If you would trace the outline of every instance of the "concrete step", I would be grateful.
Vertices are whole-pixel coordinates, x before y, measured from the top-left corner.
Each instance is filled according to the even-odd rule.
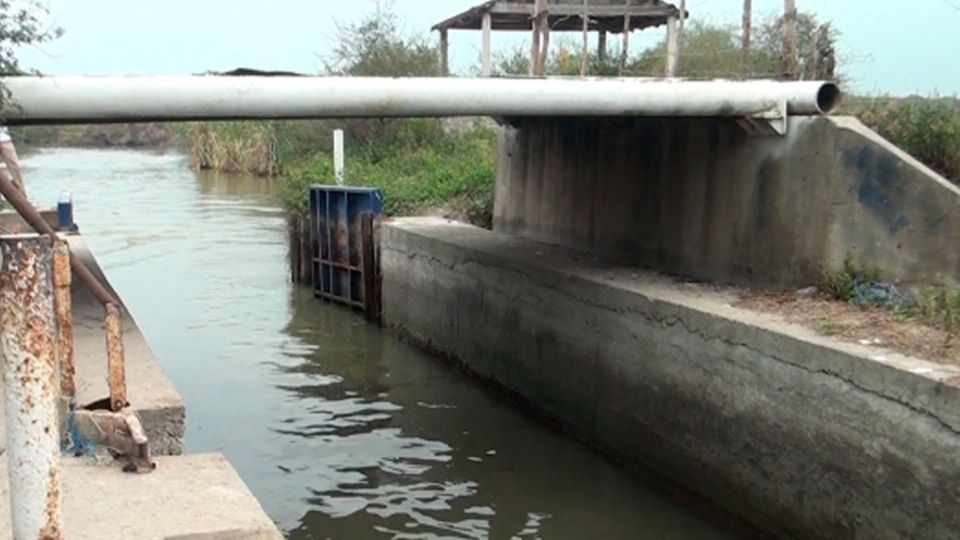
[[[63,520],[64,538],[71,540],[276,540],[284,538],[226,459],[221,454],[200,454],[196,455],[158,458],[158,468],[152,473],[143,475],[123,473],[119,464],[99,465],[85,459],[65,458],[62,466]],[[10,522],[7,460],[5,454],[0,460],[0,537],[8,537],[11,526]]]

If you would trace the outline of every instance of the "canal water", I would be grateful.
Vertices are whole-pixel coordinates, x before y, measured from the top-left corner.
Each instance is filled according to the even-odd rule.
[[[368,325],[348,311],[313,300],[309,291],[288,283],[284,216],[273,200],[273,185],[264,179],[193,174],[183,154],[49,148],[31,153],[24,160],[30,198],[41,205],[52,205],[63,188],[74,192],[76,218],[110,280],[124,299],[187,406],[187,451],[225,453],[270,515],[291,539],[354,539],[513,538],[694,539],[733,538],[733,534],[623,472],[594,451],[546,427],[469,378]]]

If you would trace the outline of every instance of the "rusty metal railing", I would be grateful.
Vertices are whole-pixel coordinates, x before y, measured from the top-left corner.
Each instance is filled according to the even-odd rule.
[[[72,404],[76,400],[76,371],[72,311],[70,254],[68,242],[59,238],[54,245],[53,252],[53,280],[55,291],[54,303],[57,329],[57,341],[60,364],[60,380],[61,396]]]
[[[108,359],[110,406],[115,413],[128,405],[123,350],[121,304],[99,281],[80,259],[67,248],[69,256],[69,270],[64,269],[62,260],[57,264],[62,273],[56,273],[61,288],[64,281],[69,282],[69,271],[78,279],[105,308],[105,322]],[[23,219],[39,234],[47,235],[56,243],[61,241],[57,233],[11,181],[0,175],[0,195],[6,198]],[[68,359],[67,388],[70,392],[65,395],[75,397],[75,370],[72,357],[72,338],[67,345],[71,354]],[[72,328],[72,323],[65,323],[70,311],[65,308],[62,312],[65,324],[60,327],[63,332],[67,331],[66,327]],[[69,297],[69,283],[65,288]],[[66,300],[64,305],[70,301]]]
[[[60,452],[62,439],[68,442],[70,436],[60,429],[68,424],[64,414],[68,408],[72,424],[85,436],[128,460],[123,470],[129,472],[150,472],[157,466],[150,455],[149,442],[139,418],[128,406],[123,339],[123,319],[120,303],[98,280],[23,195],[8,179],[0,174],[0,192],[38,234],[0,236],[0,344],[2,348],[6,406],[6,429],[13,540],[62,540],[61,526]],[[110,411],[76,410],[77,388],[71,290],[74,275],[104,307]]]

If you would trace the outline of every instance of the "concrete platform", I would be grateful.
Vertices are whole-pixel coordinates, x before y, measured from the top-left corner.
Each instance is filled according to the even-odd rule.
[[[118,465],[99,466],[75,459],[66,459],[62,470],[64,538],[72,540],[279,540],[283,537],[225,458],[218,453],[160,458],[157,470],[149,475],[124,474]],[[0,461],[0,537],[6,537],[10,530],[9,497],[7,482],[7,460],[4,456]]]
[[[139,416],[149,438],[151,450],[155,455],[177,455],[182,453],[185,428],[185,406],[181,397],[163,371],[130,312],[124,309],[124,342],[129,402]],[[106,350],[104,326],[104,309],[81,283],[74,281],[72,288],[78,389],[78,403],[82,405],[108,397]],[[122,303],[122,297],[113,290],[81,236],[69,236],[71,250],[80,256],[89,268]]]
[[[640,268],[608,263],[590,254],[431,218],[413,218],[385,222],[381,230],[384,323],[519,397],[630,467],[656,472],[712,500],[775,535],[787,538],[954,539],[960,524],[960,368],[908,357],[887,350],[844,343],[772,316],[735,307],[729,291],[711,285],[688,283]]]
[[[162,370],[131,314],[124,310],[124,340],[128,396],[134,410],[139,416],[150,441],[151,452],[155,455],[178,455],[182,453],[185,428],[185,406],[181,397]],[[78,405],[88,404],[108,397],[106,347],[103,316],[104,309],[81,284],[75,281],[72,286],[75,342],[75,356],[77,368]],[[116,295],[80,235],[69,236],[70,246],[84,261],[92,272]],[[5,441],[3,401],[0,399],[0,441]],[[3,389],[3,381],[0,377],[0,393]]]

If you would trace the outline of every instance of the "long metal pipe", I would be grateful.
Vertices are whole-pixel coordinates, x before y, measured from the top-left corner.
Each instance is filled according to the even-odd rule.
[[[839,105],[840,91],[836,84],[828,82],[727,81],[696,81],[647,79],[371,78],[233,76],[195,76],[191,77],[20,77],[1,79],[12,93],[11,105],[1,112],[10,124],[164,121],[372,117],[517,116],[574,116],[743,117],[786,108],[791,115],[828,114]]]

